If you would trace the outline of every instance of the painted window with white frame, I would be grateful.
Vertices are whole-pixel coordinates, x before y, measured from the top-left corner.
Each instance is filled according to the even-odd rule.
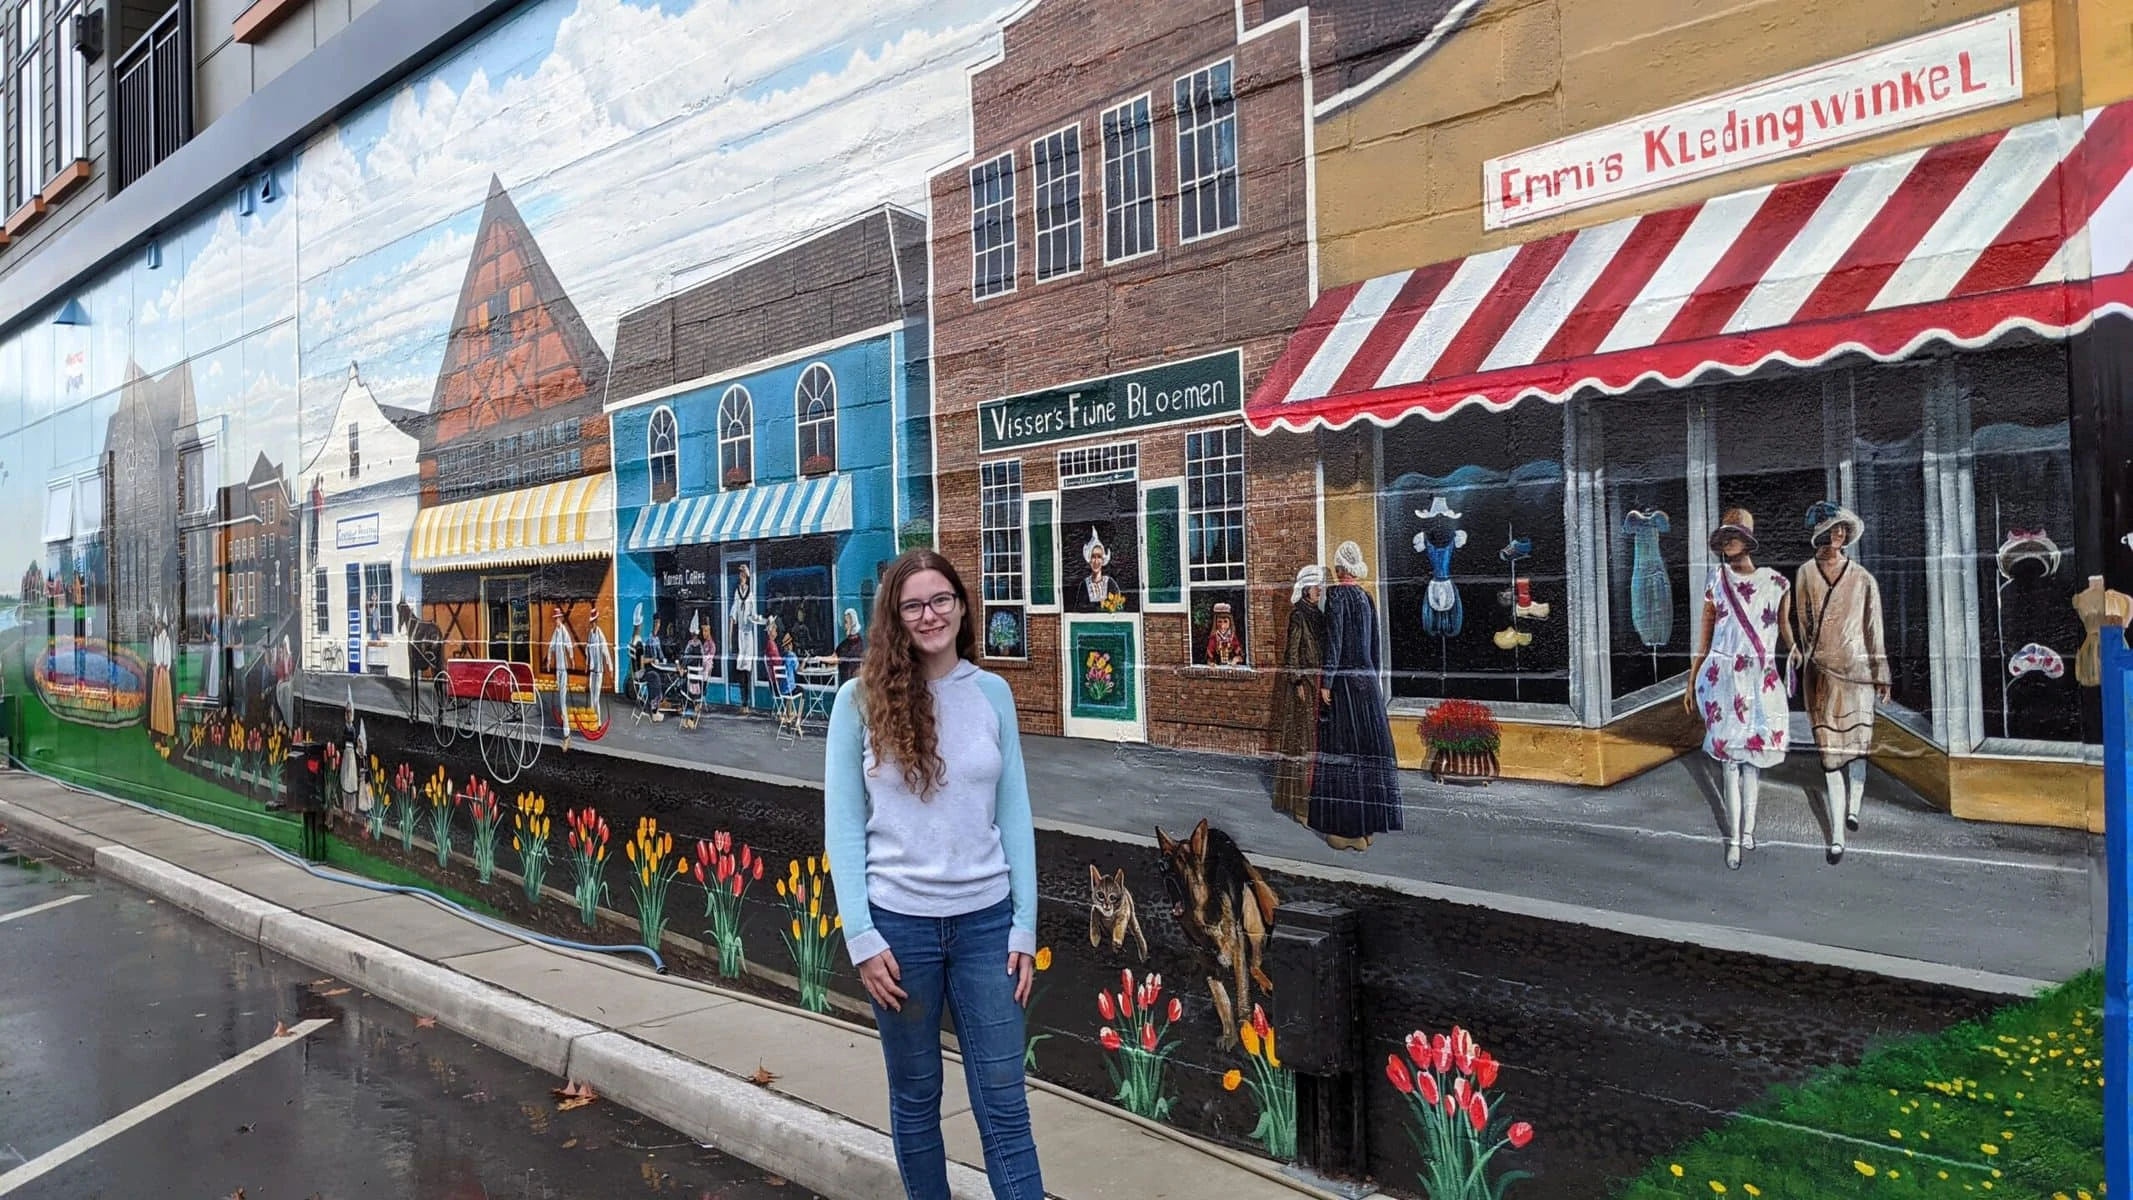
[[[1245,496],[1244,431],[1241,425],[1189,433],[1186,440],[1187,553],[1189,580],[1193,584],[1245,582]]]
[[[745,387],[735,384],[726,389],[720,401],[718,416],[718,437],[720,481],[724,488],[737,488],[750,485],[753,478],[753,420],[752,397]]]
[[[312,570],[312,607],[314,632],[318,635],[331,635],[331,598],[328,590],[329,580],[327,569],[320,565]]]
[[[1024,506],[1022,464],[1020,458],[981,463],[980,473],[982,591],[985,602],[1020,602],[1024,596]]]
[[[837,392],[834,374],[825,363],[813,363],[803,371],[795,386],[795,405],[800,475],[809,477],[833,473],[837,468]]]
[[[1238,227],[1239,221],[1239,178],[1236,106],[1233,91],[1233,61],[1225,60],[1175,80],[1180,240],[1188,242]]]
[[[1012,292],[1015,286],[1016,252],[1014,159],[1012,151],[970,169],[971,193],[973,270],[972,285],[975,300]]]
[[[1082,270],[1084,245],[1080,151],[1080,127],[1077,122],[1032,143],[1034,214],[1036,233],[1035,278],[1040,282],[1078,273]]]
[[[1157,249],[1152,125],[1149,96],[1144,95],[1103,113],[1105,236],[1105,262],[1113,263],[1150,253]]]
[[[7,206],[10,212],[36,198],[45,180],[43,126],[45,99],[43,48],[43,0],[24,0],[13,9],[8,47],[10,55],[9,87],[12,110],[10,173],[13,183]]]
[[[678,492],[678,425],[672,409],[662,405],[654,411],[647,427],[647,456],[650,502],[661,503],[674,499]]]

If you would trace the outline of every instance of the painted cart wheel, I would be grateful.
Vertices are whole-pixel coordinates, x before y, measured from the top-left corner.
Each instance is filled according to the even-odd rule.
[[[527,715],[534,709],[518,699],[518,682],[509,665],[500,663],[487,673],[478,694],[478,732],[481,755],[490,774],[501,784],[510,784],[531,761],[531,754],[537,753],[537,747],[529,751],[527,744],[532,738]]]

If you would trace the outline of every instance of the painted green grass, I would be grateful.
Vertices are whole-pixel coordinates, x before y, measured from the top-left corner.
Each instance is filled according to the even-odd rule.
[[[1833,1070],[1801,1086],[1775,1089],[1764,1101],[1666,1158],[1617,1192],[1621,1200],[1713,1195],[1823,1200],[1847,1197],[1988,1196],[2013,1200],[2094,1200],[2103,1193],[2102,976],[2092,970],[2032,1000],[1934,1036],[1907,1040],[1874,1053],[1855,1067]]]

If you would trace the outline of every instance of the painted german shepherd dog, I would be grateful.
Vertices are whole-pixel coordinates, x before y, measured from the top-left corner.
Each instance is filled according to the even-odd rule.
[[[1238,1045],[1237,1023],[1250,1017],[1253,982],[1265,993],[1274,986],[1261,967],[1262,946],[1272,924],[1279,899],[1227,834],[1212,828],[1203,818],[1187,838],[1178,842],[1157,827],[1161,874],[1172,900],[1172,912],[1194,953],[1208,972],[1206,981],[1223,1031],[1219,1044],[1225,1048]]]

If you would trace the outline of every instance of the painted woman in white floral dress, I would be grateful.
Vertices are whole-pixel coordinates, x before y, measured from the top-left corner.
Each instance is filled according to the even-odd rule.
[[[1742,850],[1753,850],[1761,770],[1781,764],[1786,753],[1789,687],[1783,665],[1791,647],[1787,580],[1779,571],[1756,567],[1751,556],[1757,546],[1752,514],[1743,509],[1727,509],[1708,543],[1721,562],[1713,568],[1704,593],[1700,644],[1705,648],[1696,662],[1684,704],[1705,723],[1704,750],[1722,765],[1726,829],[1725,846],[1727,867],[1738,869]]]

